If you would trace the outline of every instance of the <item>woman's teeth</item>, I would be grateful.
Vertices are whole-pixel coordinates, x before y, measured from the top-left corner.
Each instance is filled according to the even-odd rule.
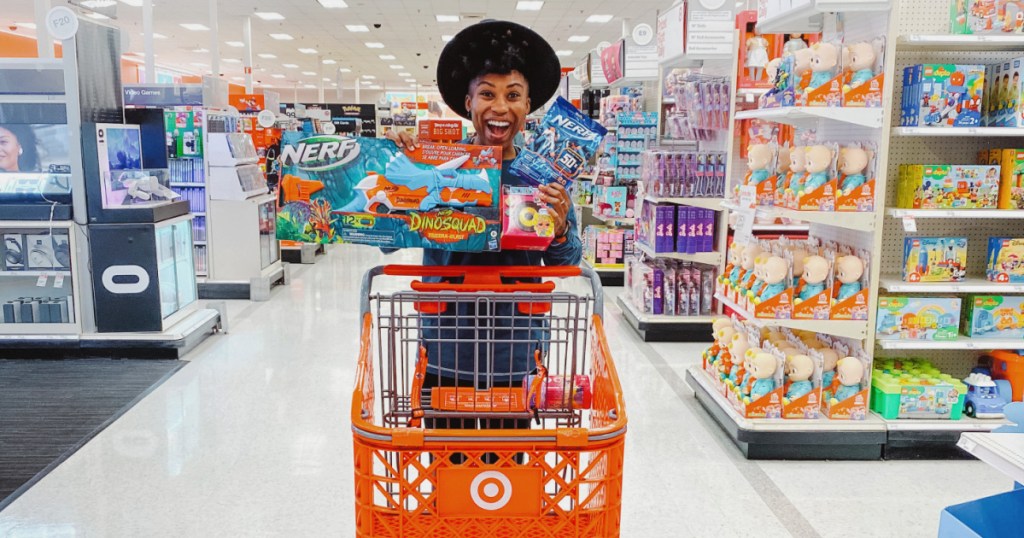
[[[506,128],[510,126],[510,122],[504,121],[490,121],[489,120],[488,125],[492,127],[501,129]]]

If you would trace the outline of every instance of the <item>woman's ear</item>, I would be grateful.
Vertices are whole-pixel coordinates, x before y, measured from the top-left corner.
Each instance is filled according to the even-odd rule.
[[[465,98],[465,107],[469,114],[470,118],[471,120],[472,118],[472,114],[471,101],[472,103],[471,95],[467,94]]]

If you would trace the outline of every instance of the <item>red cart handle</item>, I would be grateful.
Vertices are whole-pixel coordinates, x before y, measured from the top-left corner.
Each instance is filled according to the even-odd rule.
[[[412,290],[433,292],[446,291],[479,292],[481,291],[550,293],[555,287],[554,282],[505,284],[501,278],[575,277],[581,275],[581,268],[577,266],[426,266],[404,265],[385,265],[382,273],[391,276],[447,277],[462,277],[462,283],[441,282],[437,283],[427,283],[416,281],[411,284]]]

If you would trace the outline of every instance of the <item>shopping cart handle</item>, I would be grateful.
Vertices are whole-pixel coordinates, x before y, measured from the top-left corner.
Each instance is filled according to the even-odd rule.
[[[383,269],[383,274],[391,276],[448,277],[462,277],[465,283],[477,282],[482,283],[500,282],[500,278],[513,278],[576,277],[582,274],[580,266],[470,266],[466,265],[444,266],[391,265],[385,265]]]
[[[504,293],[519,292],[542,293],[551,293],[555,288],[554,282],[530,283],[504,284],[492,284],[462,283],[462,284],[443,282],[433,283],[427,283],[419,281],[413,281],[410,285],[414,291],[425,292],[431,292],[454,291],[471,293],[485,291]]]

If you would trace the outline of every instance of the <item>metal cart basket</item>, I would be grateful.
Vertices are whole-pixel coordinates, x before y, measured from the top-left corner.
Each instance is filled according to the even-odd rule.
[[[361,345],[352,402],[357,536],[364,537],[608,537],[619,536],[626,418],[624,399],[602,326],[602,288],[595,274],[576,267],[449,267],[383,266],[368,271],[363,280]],[[397,291],[373,291],[375,277],[383,276],[376,287],[393,290],[400,277],[427,277]],[[559,285],[543,278],[560,278]]]

